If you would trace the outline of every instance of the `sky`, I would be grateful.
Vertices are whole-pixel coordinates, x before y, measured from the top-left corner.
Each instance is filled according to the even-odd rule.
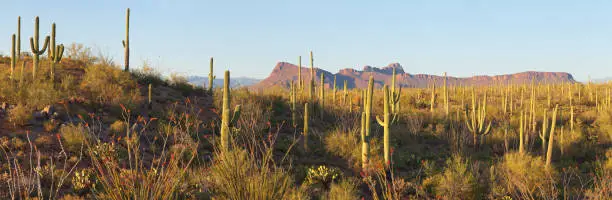
[[[56,22],[58,43],[81,43],[112,58],[117,63],[123,63],[123,48],[121,44],[125,33],[125,8],[131,8],[130,36],[131,66],[137,68],[146,62],[165,74],[176,73],[183,75],[208,75],[208,58],[215,57],[215,73],[219,78],[225,70],[230,70],[233,77],[266,78],[278,61],[297,63],[298,56],[302,56],[303,65],[308,65],[308,51],[314,51],[315,66],[333,72],[343,68],[361,68],[366,65],[381,67],[398,61],[408,73],[441,74],[446,71],[451,76],[495,75],[528,71],[570,72],[578,81],[612,77],[612,1],[602,0],[573,1],[565,0],[515,0],[511,1],[491,0],[409,0],[388,1],[356,0],[261,1],[159,0],[106,0],[102,1],[64,0],[34,0],[14,1],[2,0],[0,12],[0,39],[0,53],[7,55],[10,51],[10,37],[16,30],[17,15],[22,17],[22,49],[29,49],[28,38],[32,36],[34,18],[39,15],[41,34],[49,35],[51,23]]]

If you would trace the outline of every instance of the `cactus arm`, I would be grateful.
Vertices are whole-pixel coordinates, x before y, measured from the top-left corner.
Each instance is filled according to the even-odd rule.
[[[236,125],[236,124],[238,120],[241,112],[241,105],[237,105],[234,109],[233,115],[230,121],[230,126],[232,126]]]
[[[385,127],[386,125],[386,124],[383,120],[382,121],[378,115],[377,114],[376,119],[379,125]]]
[[[43,54],[46,50],[49,44],[50,37],[48,36],[46,36],[45,39],[45,41],[44,41],[42,49],[38,52],[41,54]]]

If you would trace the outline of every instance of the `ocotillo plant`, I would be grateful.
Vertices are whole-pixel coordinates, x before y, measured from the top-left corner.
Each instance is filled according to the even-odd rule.
[[[230,117],[230,105],[231,101],[230,90],[230,71],[225,71],[224,79],[223,94],[222,116],[221,129],[221,148],[223,152],[229,150],[230,131],[230,127],[234,126],[240,114],[240,105],[237,105],[234,110],[232,117]]]
[[[212,56],[210,59],[210,67],[208,77],[208,90],[209,94],[213,94],[213,82],[216,77],[213,73],[213,64],[214,60]]]
[[[390,145],[389,141],[390,137],[390,125],[396,121],[397,120],[397,116],[394,112],[393,118],[391,118],[391,111],[392,101],[391,99],[392,95],[389,90],[389,86],[385,85],[383,90],[384,112],[383,119],[382,121],[378,115],[377,114],[376,119],[379,125],[383,127],[384,131],[383,144],[384,142],[384,154],[385,164],[388,168],[389,167],[391,163],[390,154]]]
[[[546,159],[546,168],[549,168],[551,163],[553,147],[554,137],[554,131],[556,123],[556,118],[558,107],[558,105],[555,105],[554,112],[553,110],[551,125],[548,144],[548,149]]]
[[[39,19],[38,15],[35,19],[34,33],[34,37],[30,37],[30,45],[32,54],[33,64],[33,66],[32,75],[34,79],[36,75],[36,69],[38,68],[39,64],[40,55],[42,55],[46,50],[49,43],[50,36],[45,37],[45,39],[42,48],[38,48],[40,47],[39,38]]]
[[[304,151],[307,152],[308,152],[308,138],[309,124],[308,126],[309,118],[309,113],[308,115],[309,109],[309,105],[307,101],[304,106],[304,115],[303,119],[304,123],[303,132],[303,139]]]
[[[371,75],[368,84],[367,92],[365,92],[364,104],[364,108],[362,114],[361,138],[362,146],[362,169],[366,170],[369,162],[369,153],[370,149],[369,145],[370,137],[371,114],[372,108],[373,84],[374,86],[373,78]]]
[[[468,108],[466,105],[465,114],[465,122],[469,130],[473,135],[473,140],[475,148],[478,148],[477,140],[478,136],[487,135],[490,131],[491,125],[491,121],[486,126],[486,101],[487,97],[486,96],[486,92],[482,104],[477,105],[474,92],[473,90],[472,95],[472,110],[468,118]]]
[[[60,44],[61,45],[56,46],[56,39],[55,41],[56,35],[56,26],[54,22],[52,25],[51,40],[49,50],[49,57],[51,61],[50,74],[51,80],[54,80],[55,74],[55,68],[56,64],[60,62],[62,58],[64,50],[64,46]]]
[[[9,79],[12,80],[14,79],[14,75],[15,67],[17,59],[16,50],[16,36],[17,35],[13,34],[11,39],[12,43],[11,50],[11,57],[10,70],[10,74]]]
[[[320,82],[319,99],[319,106],[320,116],[322,120],[324,118],[325,102],[324,78],[324,74],[322,73],[321,72]]]
[[[124,49],[124,71],[129,71],[129,25],[130,19],[129,21],[130,15],[130,10],[131,9],[127,8],[126,13],[126,27],[125,40],[122,41],[122,42]]]

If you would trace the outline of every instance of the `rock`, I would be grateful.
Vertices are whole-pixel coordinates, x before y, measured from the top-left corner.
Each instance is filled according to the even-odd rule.
[[[55,111],[53,106],[51,105],[49,105],[45,107],[40,113],[42,116],[47,118],[51,116],[52,116]]]
[[[6,111],[9,107],[8,103],[4,102],[0,104],[0,110]]]

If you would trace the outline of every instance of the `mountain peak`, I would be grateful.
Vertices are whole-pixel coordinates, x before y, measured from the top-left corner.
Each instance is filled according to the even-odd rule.
[[[399,63],[392,63],[382,68],[373,67],[369,65],[364,66],[362,71],[357,70],[350,68],[342,69],[337,73],[331,73],[325,70],[319,68],[315,68],[316,77],[313,77],[318,84],[320,75],[325,73],[325,87],[333,87],[333,77],[336,76],[337,80],[337,87],[343,87],[345,80],[348,88],[363,88],[367,87],[369,77],[372,76],[375,81],[375,87],[379,88],[386,84],[390,84],[392,76],[393,69],[396,69],[396,75],[407,74]],[[563,72],[543,72],[528,71],[513,74],[497,75],[492,76],[482,75],[467,77],[448,77],[448,84],[453,85],[490,85],[504,83],[522,84],[534,81],[537,83],[551,83],[576,82],[571,74]],[[292,81],[298,80],[298,66],[287,62],[278,62],[269,77],[252,87],[255,88],[268,88],[277,85],[288,87]],[[412,75],[396,76],[396,84],[405,87],[427,87],[433,82],[439,85],[443,83],[444,77],[424,74],[410,74]],[[301,67],[302,80],[310,80],[310,72],[308,67]]]

